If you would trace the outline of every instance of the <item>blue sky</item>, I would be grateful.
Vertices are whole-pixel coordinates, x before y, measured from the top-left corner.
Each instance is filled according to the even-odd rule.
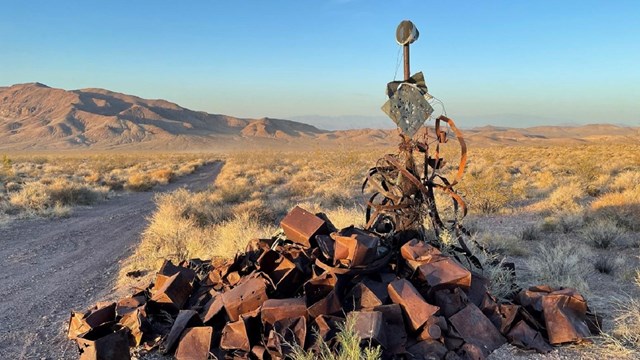
[[[394,40],[396,24],[410,18],[420,29],[420,39],[412,45],[412,71],[424,71],[431,93],[445,102],[448,115],[466,127],[486,124],[520,126],[578,123],[612,123],[640,125],[640,1],[367,1],[363,0],[231,1],[2,1],[0,8],[0,86],[35,81],[66,89],[99,87],[149,98],[163,98],[193,109],[244,117],[268,117],[303,119],[331,129],[392,124],[380,111],[386,83],[394,78],[399,47]]]

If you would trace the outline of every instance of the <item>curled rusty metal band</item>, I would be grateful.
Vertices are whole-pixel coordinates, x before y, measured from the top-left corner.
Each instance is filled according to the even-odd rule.
[[[453,120],[445,116],[440,116],[435,121],[435,131],[436,145],[432,156],[429,152],[428,131],[420,142],[401,135],[402,141],[399,147],[399,154],[388,154],[379,159],[375,167],[371,168],[368,172],[362,186],[362,192],[370,185],[373,192],[366,205],[366,230],[375,231],[375,226],[383,219],[390,221],[393,227],[393,232],[397,230],[400,219],[411,218],[421,221],[428,215],[437,238],[445,228],[457,239],[458,245],[453,246],[454,250],[463,254],[477,267],[482,267],[462,237],[467,233],[459,222],[467,215],[467,206],[463,198],[453,189],[461,180],[466,166],[467,156],[467,147],[461,131],[457,128]],[[447,142],[446,132],[442,130],[442,123],[446,123],[454,133],[459,143],[461,153],[457,171],[452,182],[437,172],[445,165],[440,153],[440,144]],[[436,190],[449,196],[453,204],[453,219],[442,220],[435,199]],[[421,177],[415,168],[413,160],[415,150],[424,154],[424,170]],[[404,180],[409,183],[409,187],[400,183]],[[402,154],[407,159],[405,164],[401,159]],[[421,223],[420,228],[424,230]]]

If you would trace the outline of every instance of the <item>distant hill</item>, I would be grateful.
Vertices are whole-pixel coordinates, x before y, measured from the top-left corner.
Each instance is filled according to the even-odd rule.
[[[0,88],[0,150],[93,149],[170,150],[205,150],[209,149],[244,148],[248,145],[272,147],[295,146],[379,146],[393,145],[398,141],[397,130],[366,129],[333,131],[323,130],[300,122],[271,118],[249,119],[190,110],[164,100],[151,100],[95,88],[68,91],[49,87],[39,83],[29,83]],[[476,128],[465,131],[465,139],[476,145],[525,144],[566,142],[585,143],[609,140],[629,142],[637,142],[640,138],[638,128],[623,127],[612,125],[588,125],[577,127],[564,127],[548,126],[523,129],[491,127]]]

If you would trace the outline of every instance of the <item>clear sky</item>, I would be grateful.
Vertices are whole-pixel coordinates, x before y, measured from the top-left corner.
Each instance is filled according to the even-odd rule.
[[[399,46],[394,42],[396,24],[410,18],[420,30],[420,38],[412,47],[412,71],[424,71],[431,93],[444,102],[449,116],[463,122],[462,126],[493,125],[522,126],[558,123],[614,123],[640,125],[640,1],[449,1],[367,0],[153,1],[38,1],[0,0],[0,86],[36,81],[66,89],[99,87],[149,98],[163,98],[196,110],[246,117],[268,117],[303,119],[328,127],[339,128],[390,123],[380,111],[386,83],[395,77]]]

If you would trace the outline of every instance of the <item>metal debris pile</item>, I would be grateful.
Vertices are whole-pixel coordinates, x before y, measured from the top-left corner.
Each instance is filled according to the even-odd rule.
[[[99,303],[85,313],[72,313],[68,333],[77,343],[81,359],[130,359],[130,347],[137,353],[157,350],[165,354],[175,354],[176,359],[284,359],[291,353],[293,344],[309,349],[318,349],[321,341],[333,348],[340,347],[335,335],[346,318],[352,318],[363,346],[380,346],[386,359],[482,359],[507,342],[519,347],[545,353],[552,350],[552,345],[585,341],[599,328],[600,319],[590,313],[584,298],[573,289],[541,286],[515,292],[511,300],[498,300],[488,292],[489,280],[426,242],[414,238],[398,248],[390,247],[386,239],[375,233],[352,227],[337,230],[324,214],[312,214],[296,206],[281,222],[283,233],[270,239],[251,240],[245,250],[232,260],[190,261],[175,265],[166,260],[152,284],[143,291],[113,303]]]

